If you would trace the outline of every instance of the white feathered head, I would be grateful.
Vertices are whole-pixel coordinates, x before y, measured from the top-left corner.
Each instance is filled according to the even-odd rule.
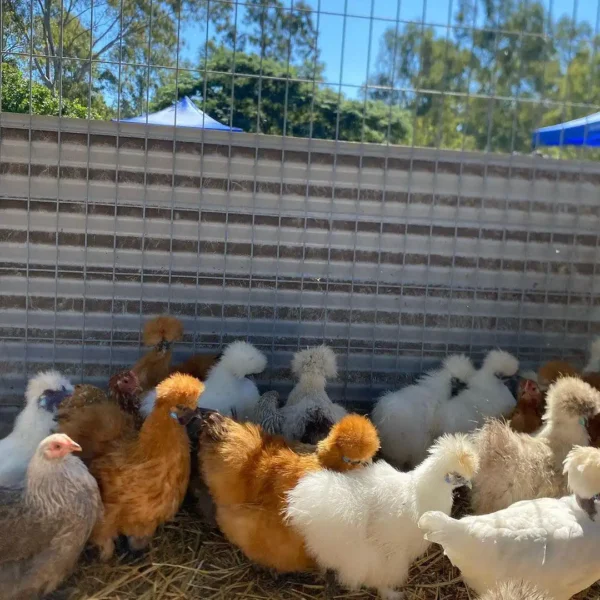
[[[567,474],[569,489],[574,493],[584,499],[589,499],[600,493],[600,450],[592,447],[574,446],[565,459],[563,473]]]
[[[469,485],[472,479],[479,467],[479,458],[475,448],[466,434],[445,434],[437,439],[435,443],[429,449],[430,458],[426,460],[433,460],[436,469],[443,473],[444,480],[453,487],[459,487],[463,485]]]
[[[546,398],[547,407],[543,420],[557,422],[579,420],[582,430],[585,430],[588,420],[600,412],[600,392],[582,380],[576,377],[562,377],[549,388]]]
[[[29,380],[25,395],[27,409],[32,410],[42,409],[50,413],[54,413],[63,399],[72,394],[74,389],[70,381],[56,370],[48,370],[50,371],[40,372]]]

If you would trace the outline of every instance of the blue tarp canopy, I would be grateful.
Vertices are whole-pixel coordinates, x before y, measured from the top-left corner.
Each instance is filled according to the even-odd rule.
[[[156,125],[161,125],[198,128],[210,130],[220,130],[238,132],[243,131],[239,128],[231,127],[220,123],[197,108],[190,98],[186,96],[177,102],[172,106],[151,114],[146,114],[136,117],[124,119],[120,119],[121,122],[144,123]]]
[[[535,130],[532,135],[532,140],[534,147],[543,145],[546,146],[562,146],[566,145],[587,146],[600,146],[600,112],[586,117],[570,121],[564,123]]]

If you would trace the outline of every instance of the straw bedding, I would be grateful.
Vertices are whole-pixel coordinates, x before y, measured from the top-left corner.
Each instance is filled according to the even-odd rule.
[[[171,600],[198,599],[207,600],[245,598],[255,600],[364,600],[377,598],[375,594],[367,591],[351,592],[336,585],[329,579],[319,575],[276,575],[253,565],[217,531],[209,528],[194,514],[185,511],[180,513],[175,521],[166,525],[157,533],[149,553],[133,564],[115,560],[105,565],[95,561],[83,561],[79,569],[67,583],[61,595],[72,600]],[[407,600],[475,600],[473,593],[467,590],[461,580],[459,571],[452,566],[437,546],[433,546],[430,551],[413,565],[405,592]],[[579,595],[578,600],[600,600],[600,585],[596,585],[585,594]]]

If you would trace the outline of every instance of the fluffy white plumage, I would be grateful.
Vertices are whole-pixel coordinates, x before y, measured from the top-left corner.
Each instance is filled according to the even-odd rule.
[[[455,520],[440,512],[424,514],[418,523],[427,540],[441,544],[452,563],[460,569],[465,582],[479,593],[484,593],[500,582],[512,579],[526,579],[554,600],[565,600],[588,587],[600,578],[600,563],[597,559],[597,550],[600,543],[600,519],[593,520],[589,513],[582,508],[575,495],[558,499],[547,498],[518,502],[503,510],[489,515],[465,517],[461,520]],[[582,474],[587,475],[586,489],[593,488],[594,494],[600,493],[600,451],[592,448],[578,448],[564,461],[571,486],[574,472],[579,480]],[[584,471],[578,470],[585,463]]]
[[[335,570],[341,583],[351,588],[367,586],[376,588],[384,599],[400,598],[400,594],[392,589],[405,583],[411,562],[424,552],[429,545],[417,527],[417,521],[424,512],[436,509],[448,514],[451,510],[453,488],[468,482],[477,468],[477,458],[473,448],[464,435],[441,437],[431,449],[429,457],[410,473],[399,472],[386,462],[379,461],[365,468],[345,473],[324,470],[307,474],[288,495],[286,515],[292,526],[297,528],[305,538],[307,548],[321,567]]]
[[[446,433],[469,432],[482,425],[487,417],[507,416],[516,407],[516,399],[504,383],[502,379],[514,377],[517,373],[519,366],[518,360],[507,352],[495,350],[488,353],[480,369],[469,379],[467,387],[455,397],[447,402],[439,404],[435,413],[433,427],[434,435],[440,435]]]
[[[53,370],[40,372],[29,380],[25,395],[25,406],[17,417],[12,432],[0,441],[0,486],[12,486],[20,484],[24,479],[29,462],[41,441],[52,433],[55,423],[53,419],[56,409],[62,400],[73,392],[73,387],[70,381],[58,372]]]
[[[332,349],[327,346],[323,345],[296,352],[292,360],[291,369],[298,382],[289,394],[286,405],[293,405],[308,399],[316,401],[330,401],[325,389],[327,380],[331,380],[337,376],[337,365],[336,356]]]
[[[379,399],[372,413],[372,419],[379,432],[384,456],[398,466],[413,466],[421,462],[427,455],[427,450],[431,445],[434,438],[432,430],[434,415],[438,406],[447,402],[453,402],[452,395],[460,392],[475,373],[473,365],[469,358],[463,355],[454,355],[445,359],[440,368],[426,374],[415,384],[386,394]]]
[[[229,417],[233,412],[240,421],[250,420],[253,418],[256,403],[260,396],[258,389],[253,381],[247,378],[247,375],[259,373],[265,369],[267,362],[265,355],[252,345],[243,341],[236,341],[226,347],[218,363],[212,367],[205,382],[204,392],[199,397],[198,406],[216,410]],[[154,406],[157,392],[153,389],[144,397],[140,411],[145,418],[150,413]]]
[[[277,423],[277,431],[271,432],[284,435],[287,439],[309,443],[316,443],[325,437],[332,426],[348,413],[342,406],[331,401],[326,391],[326,381],[337,376],[336,356],[331,348],[322,345],[297,352],[293,358],[291,368],[298,381],[290,393],[286,404],[280,408],[272,396],[263,396],[257,411],[260,415],[257,422],[262,425]]]

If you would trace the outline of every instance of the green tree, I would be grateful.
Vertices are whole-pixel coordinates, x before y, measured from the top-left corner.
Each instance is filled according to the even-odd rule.
[[[174,81],[158,90],[150,108],[156,110],[169,106],[177,99],[186,95],[192,97],[200,108],[219,121],[239,127],[245,131],[269,134],[373,142],[407,143],[411,136],[410,115],[398,107],[391,107],[383,101],[350,100],[329,89],[312,82],[303,81],[299,76],[300,68],[272,59],[262,59],[256,54],[235,53],[235,72],[233,72],[234,53],[222,48],[215,51],[207,60],[207,77],[185,73],[180,74],[176,89]]]
[[[16,64],[9,62],[4,62],[1,66],[1,88],[2,111],[8,112],[81,118],[87,118],[98,119],[104,116],[93,108],[88,115],[88,103],[83,103],[78,100],[63,99],[62,104],[57,93],[38,82],[32,81],[24,75]]]
[[[91,95],[92,101],[103,92],[120,97],[138,108],[140,95],[129,67],[118,65],[130,64],[145,65],[143,80],[154,85],[158,83],[153,65],[171,67],[177,65],[178,35],[182,26],[192,21],[205,25],[208,19],[219,23],[226,22],[232,8],[232,4],[202,0],[108,0],[99,3],[88,0],[71,0],[64,2],[49,0],[1,0],[4,24],[3,50],[27,55],[31,54],[32,76],[50,90],[69,98],[79,97],[82,101]],[[28,66],[30,58],[19,59],[22,67]]]
[[[462,94],[467,94],[469,73],[475,67],[473,54],[449,38],[436,38],[434,30],[410,23],[398,31],[394,28],[387,29],[382,39],[374,77],[370,81],[367,91],[370,98],[383,100],[403,106],[413,114],[415,125],[415,144],[421,146],[461,147],[472,148],[473,140],[464,134],[467,104]]]
[[[518,0],[459,0],[452,33],[437,38],[435,30],[410,23],[398,32],[392,27],[383,36],[376,71],[367,88],[370,98],[387,99],[412,111],[414,116],[414,144],[455,148],[461,147],[504,152],[527,152],[531,150],[531,134],[536,127],[583,115],[593,111],[573,104],[600,104],[597,51],[600,39],[591,40],[591,26],[563,17],[553,24],[543,3],[537,0],[526,2]],[[562,156],[573,154],[562,150]]]
[[[316,63],[318,59],[317,30],[313,18],[313,10],[311,6],[302,0],[295,1],[291,7],[287,7],[281,0],[246,0],[245,13],[243,20],[246,30],[240,37],[240,49],[245,50],[247,45],[264,58],[270,58],[281,61],[286,61],[289,56],[290,64]]]

